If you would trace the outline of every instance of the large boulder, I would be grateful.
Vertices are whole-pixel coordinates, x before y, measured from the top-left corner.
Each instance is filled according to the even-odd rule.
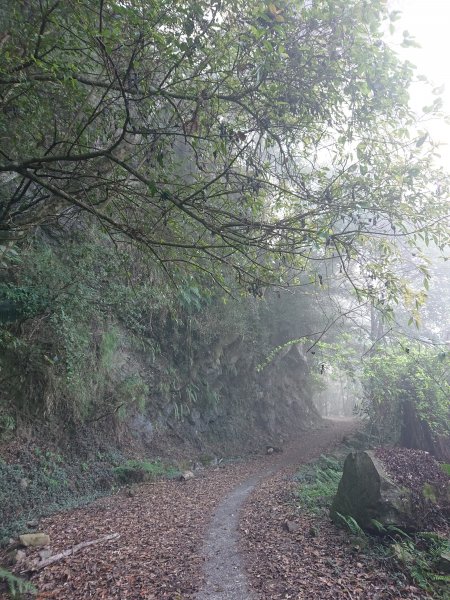
[[[369,451],[350,453],[345,460],[343,475],[330,512],[332,519],[336,522],[342,524],[342,519],[339,515],[353,517],[364,530],[376,530],[373,520],[385,526],[392,525],[410,532],[421,527],[413,513],[410,490],[396,485],[384,469],[379,460]]]

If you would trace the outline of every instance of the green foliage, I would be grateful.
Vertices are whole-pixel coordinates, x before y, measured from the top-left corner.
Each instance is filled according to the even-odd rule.
[[[421,532],[414,534],[408,534],[398,527],[391,525],[386,526],[372,518],[372,523],[381,537],[373,540],[375,544],[372,551],[382,557],[384,561],[394,561],[396,567],[401,569],[420,587],[427,592],[432,593],[434,598],[443,600],[447,598],[446,589],[450,581],[450,576],[441,574],[437,570],[441,554],[450,551],[449,540],[433,532]],[[350,517],[339,515],[344,521],[352,533],[367,535],[363,532],[355,532],[356,521]]]
[[[171,477],[177,474],[177,470],[158,461],[149,461],[129,460],[124,463],[114,468],[114,475],[121,484],[129,484],[150,481],[162,476]]]
[[[434,486],[428,483],[425,483],[422,488],[422,493],[424,498],[429,501],[433,502],[435,504],[437,503],[436,492],[436,490]]]
[[[365,533],[362,529],[358,523],[352,516],[348,515],[343,515],[338,512],[336,514],[338,515],[342,523],[353,535],[361,537],[365,537]]]
[[[5,411],[0,411],[0,441],[8,438],[8,434],[12,433],[15,429],[16,423],[14,417],[10,414]]]
[[[303,466],[294,478],[301,483],[296,489],[296,495],[300,506],[315,514],[324,514],[329,510],[332,501],[337,491],[340,480],[342,476],[342,462],[332,457],[322,456],[319,460],[309,465]]]
[[[409,537],[398,540],[391,547],[393,557],[399,566],[406,571],[416,584],[426,591],[433,594],[433,598],[445,600],[447,596],[448,587],[450,583],[450,576],[437,573],[436,568],[441,554],[450,552],[450,545],[448,540],[436,534],[423,532],[415,535],[413,539]]]
[[[420,587],[427,592],[432,593],[435,600],[445,600],[447,587],[450,581],[450,576],[441,574],[437,570],[438,565],[441,554],[450,551],[449,541],[436,533],[428,532],[422,532],[415,534],[408,534],[398,527],[391,525],[385,525],[372,518],[372,524],[376,529],[379,535],[375,538],[370,538],[360,527],[354,518],[342,515],[338,513],[340,518],[352,535],[362,538],[367,538],[372,542],[371,551],[385,562],[394,562],[396,569],[400,568]]]
[[[365,409],[372,421],[387,439],[395,441],[399,438],[403,415],[403,403],[407,401],[413,402],[418,414],[429,426],[434,433],[449,433],[450,362],[446,358],[442,359],[442,353],[424,345],[405,343],[380,348],[364,362],[362,381],[365,394]]]
[[[446,463],[441,463],[440,466],[443,472],[450,476],[450,464]]]
[[[11,284],[4,284],[0,283],[0,301],[2,309],[0,313],[0,322],[16,321],[16,320],[29,318],[45,311],[50,300],[48,296],[48,290],[43,286],[15,286]]]
[[[356,298],[390,305],[404,298],[416,309],[419,298],[396,273],[400,253],[394,242],[397,234],[417,245],[434,241],[442,247],[449,238],[445,220],[449,184],[447,176],[433,167],[433,144],[417,127],[408,105],[408,88],[415,74],[411,66],[400,62],[382,39],[387,12],[383,0],[368,3],[362,11],[359,0],[320,1],[299,6],[282,0],[275,12],[259,0],[216,2],[112,2],[92,7],[82,4],[74,11],[63,3],[23,3],[7,0],[1,6],[2,38],[0,136],[4,150],[0,164],[0,425],[6,434],[23,419],[56,417],[72,426],[93,423],[107,417],[120,423],[145,408],[151,394],[163,415],[169,405],[177,419],[220,403],[233,383],[239,391],[234,398],[251,397],[259,382],[241,375],[280,357],[295,340],[317,338],[317,332],[303,324],[320,323],[313,290],[325,289],[328,272],[339,290],[349,279]],[[269,295],[268,284],[297,290],[294,297]],[[241,365],[227,357],[240,344]],[[421,264],[419,270],[428,285],[427,271]],[[207,377],[220,372],[212,384]]]
[[[262,297],[265,284],[299,283],[306,272],[317,279],[316,260],[334,258],[341,270],[332,277],[351,280],[356,295],[378,299],[382,285],[386,303],[400,297],[405,282],[396,273],[395,236],[408,234],[411,244],[436,241],[442,247],[449,238],[444,218],[447,213],[448,177],[433,166],[434,145],[418,127],[408,105],[408,89],[414,77],[413,65],[402,63],[382,39],[388,15],[384,0],[375,0],[362,6],[360,0],[325,0],[299,4],[280,0],[275,8],[259,0],[135,2],[71,8],[63,3],[30,5],[7,0],[1,6],[1,21],[7,33],[1,40],[0,83],[4,100],[0,120],[0,137],[5,150],[0,165],[2,180],[0,203],[0,237],[7,248],[9,240],[32,239],[37,225],[52,223],[61,233],[93,217],[118,246],[131,242],[169,273],[185,268],[231,291],[235,284],[256,297]],[[205,294],[195,280],[179,289],[179,301],[190,311],[200,310]],[[30,310],[46,310],[46,295],[35,305],[26,286],[21,284],[13,291],[17,299],[23,293]],[[432,116],[440,111],[439,97],[428,110]],[[414,40],[408,33],[402,44],[413,46]]]
[[[120,408],[117,411],[119,418],[123,420],[127,415],[127,411],[136,410],[141,413],[145,412],[147,398],[149,393],[149,388],[139,375],[134,374],[127,377],[120,382],[115,392],[116,399]]]
[[[304,338],[300,338],[296,339],[292,339],[280,345],[279,345],[272,349],[265,359],[264,362],[260,363],[256,366],[256,371],[260,372],[272,362],[282,351],[290,349],[294,345],[303,343],[305,341]]]
[[[382,523],[375,519],[371,519],[371,523],[379,533],[383,533],[386,531],[385,527]]]
[[[138,261],[137,253],[117,255],[115,248],[96,230],[76,234],[65,240],[63,245],[39,241],[20,252],[21,262],[8,271],[16,280],[15,289],[27,288],[46,298],[45,309],[37,315],[35,310],[22,311],[20,317],[24,320],[20,331],[14,326],[0,323],[0,380],[4,380],[4,397],[14,399],[14,403],[24,416],[47,413],[51,417],[59,415],[76,423],[81,422],[122,409],[121,416],[129,411],[143,409],[148,388],[137,373],[119,369],[123,352],[134,353],[135,340],[139,335],[139,349],[154,361],[158,350],[149,325],[154,311],[163,306],[168,309],[172,297],[167,284],[161,283],[158,287],[150,286],[146,266],[132,274],[130,270]],[[6,430],[12,426],[8,415],[14,414],[9,405],[3,405],[0,394],[0,410],[2,429]],[[126,327],[126,348],[124,348],[123,331]]]
[[[36,588],[29,582],[23,579],[16,576],[9,571],[5,569],[0,567],[0,581],[4,581],[7,584],[10,597],[14,599],[19,599],[23,597],[27,594],[36,594],[37,592]]]
[[[390,536],[393,540],[393,536],[397,535],[403,538],[411,539],[409,535],[404,531],[396,526],[392,525],[384,525],[379,521],[375,519],[371,519],[371,523],[375,528],[379,534]]]
[[[379,557],[384,562],[395,562],[395,568],[400,568],[419,586],[438,600],[446,600],[450,576],[441,574],[437,571],[440,555],[450,551],[449,541],[436,533],[428,532],[423,532],[416,534],[408,534],[396,526],[384,525],[373,518],[372,524],[378,533],[376,537],[371,536],[362,530],[357,521],[352,516],[339,514],[342,523],[351,535],[370,544],[370,552]],[[318,462],[302,467],[296,477],[301,483],[297,490],[297,497],[300,502],[300,508],[304,508],[316,514],[327,514],[342,474],[342,462],[333,458],[322,456]]]

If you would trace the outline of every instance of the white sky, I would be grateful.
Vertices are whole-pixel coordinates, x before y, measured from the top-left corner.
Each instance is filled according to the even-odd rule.
[[[446,86],[442,96],[444,103],[443,110],[446,114],[450,114],[450,0],[388,0],[389,11],[401,10],[401,19],[395,22],[396,31],[393,37],[387,34],[386,41],[404,58],[417,65],[417,75],[424,74],[435,87]],[[434,140],[447,145],[441,148],[442,161],[445,167],[450,171],[450,127],[443,122],[429,123],[428,128]],[[411,91],[411,99],[413,108],[418,112],[424,105],[430,105],[434,98],[423,84],[416,84]],[[402,48],[400,44],[404,29],[409,32],[421,46],[421,48]]]

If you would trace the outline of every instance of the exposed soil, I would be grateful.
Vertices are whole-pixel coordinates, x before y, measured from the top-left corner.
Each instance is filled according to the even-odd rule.
[[[239,550],[238,539],[240,508],[245,499],[263,475],[247,480],[232,491],[220,505],[215,513],[207,535],[203,551],[205,563],[204,570],[206,577],[200,592],[197,596],[198,600],[220,599],[227,600],[238,600],[244,598],[250,600],[255,597],[248,585],[241,554]]]
[[[51,516],[40,521],[39,530],[50,534],[52,554],[61,552],[77,544],[115,533],[120,534],[118,539],[82,549],[78,553],[39,571],[31,578],[39,590],[38,599],[168,599],[223,599],[236,600],[292,598],[302,599],[341,598],[424,598],[413,589],[399,589],[392,576],[373,563],[362,562],[344,542],[343,537],[332,525],[325,525],[316,537],[311,538],[309,517],[302,517],[300,530],[293,535],[285,531],[283,525],[292,512],[286,479],[294,472],[299,463],[307,461],[330,449],[355,427],[355,422],[330,422],[320,430],[300,433],[295,443],[282,454],[261,457],[198,472],[195,478],[186,482],[161,481],[136,487],[131,498],[125,492],[99,500],[84,508]]]

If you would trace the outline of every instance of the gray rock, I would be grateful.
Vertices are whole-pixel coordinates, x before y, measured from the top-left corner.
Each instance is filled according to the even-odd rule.
[[[450,574],[450,552],[443,552],[442,554],[441,552],[437,565],[437,569],[442,572],[446,574]]]
[[[286,520],[284,524],[286,530],[290,533],[294,533],[298,532],[300,528],[299,524],[293,521],[287,520]]]
[[[154,435],[154,427],[152,422],[147,418],[141,414],[137,414],[130,419],[129,424],[131,431],[135,434],[141,435],[144,440],[148,442],[152,440]]]
[[[283,451],[284,450],[280,447],[269,445],[267,445],[266,448],[266,453],[269,454],[278,453],[282,453]]]
[[[373,519],[385,526],[392,525],[408,531],[413,531],[421,528],[421,523],[413,514],[410,491],[395,484],[386,472],[381,464],[370,451],[363,452],[353,452],[348,455],[345,461],[343,475],[330,512],[332,518],[336,523],[343,524],[340,515],[353,517],[364,530],[376,530]]]
[[[39,551],[39,553],[38,554],[41,560],[45,560],[52,556],[52,550],[50,549],[46,549]]]
[[[9,550],[6,554],[6,561],[8,565],[12,565],[20,563],[25,561],[26,557],[26,552],[22,549],[11,549],[13,550]]]
[[[23,546],[28,547],[37,547],[46,546],[50,544],[50,539],[48,535],[43,533],[31,533],[27,534],[19,535],[19,541]]]
[[[38,521],[36,520],[31,520],[26,523],[26,524],[29,528],[33,529],[38,527]]]

